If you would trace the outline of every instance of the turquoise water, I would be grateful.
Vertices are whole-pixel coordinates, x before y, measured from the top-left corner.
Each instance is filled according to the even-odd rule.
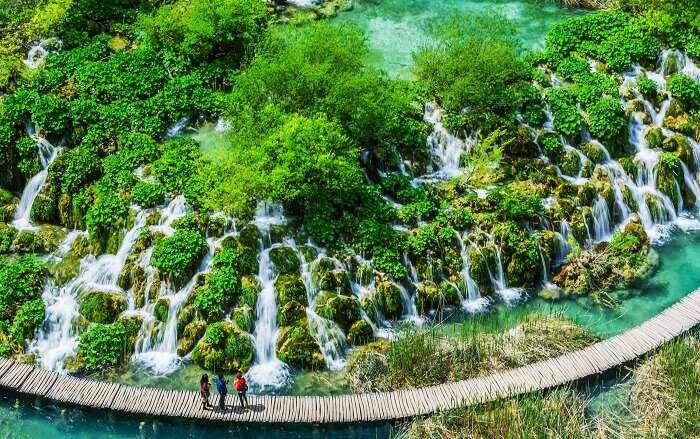
[[[412,62],[412,53],[430,41],[435,26],[451,16],[469,14],[481,15],[499,14],[509,18],[517,28],[517,35],[525,48],[542,48],[547,31],[553,24],[565,17],[583,14],[583,10],[563,9],[549,1],[459,0],[355,0],[353,10],[339,14],[334,20],[339,21],[350,21],[359,25],[365,32],[373,52],[372,59],[373,63],[391,74],[406,77],[410,76],[410,69]]]
[[[60,407],[49,403],[8,394],[0,393],[0,439],[52,439],[56,438],[89,439],[97,438],[120,439],[138,438],[143,439],[170,438],[176,439],[199,438],[225,438],[250,439],[264,437],[268,439],[326,438],[348,439],[352,438],[365,439],[389,438],[391,434],[391,426],[387,424],[336,426],[325,427],[313,426],[271,426],[267,427],[238,425],[231,423],[199,423],[131,417],[127,415]]]

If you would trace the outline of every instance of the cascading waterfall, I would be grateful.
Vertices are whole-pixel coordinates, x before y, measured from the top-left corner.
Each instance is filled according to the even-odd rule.
[[[324,318],[318,315],[315,311],[315,307],[319,291],[317,285],[313,282],[311,268],[317,261],[326,256],[322,249],[314,247],[318,254],[316,260],[309,263],[294,242],[290,240],[285,243],[294,249],[301,263],[301,277],[305,287],[307,295],[308,306],[306,308],[306,313],[309,324],[309,330],[312,336],[318,343],[322,354],[328,368],[332,370],[341,370],[345,367],[346,363],[344,356],[347,349],[347,344],[345,335],[340,327],[333,321]],[[338,268],[342,266],[337,260],[332,259]]]
[[[612,219],[606,200],[598,194],[595,199],[591,208],[593,219],[593,229],[592,238],[594,242],[609,240],[612,235]]]
[[[444,126],[442,122],[442,111],[434,103],[426,103],[424,120],[433,125],[433,130],[428,137],[427,144],[432,158],[429,164],[429,174],[420,179],[425,181],[440,180],[444,180],[461,175],[460,164],[461,158],[464,153],[469,153],[477,140],[478,134],[477,132],[463,140],[449,132]]]
[[[471,276],[470,271],[470,258],[461,235],[457,232],[454,232],[460,247],[460,254],[462,261],[462,267],[461,274],[463,287],[466,293],[465,295],[458,287],[458,290],[462,299],[462,308],[469,313],[476,313],[485,310],[489,303],[489,299],[482,297],[478,286]]]
[[[258,281],[261,287],[256,306],[256,319],[253,337],[254,341],[255,361],[247,374],[248,379],[252,385],[262,391],[274,391],[285,387],[289,381],[290,371],[287,365],[276,357],[276,343],[278,337],[276,291],[275,284],[276,276],[273,264],[270,258],[270,252],[274,247],[270,242],[270,227],[274,225],[282,225],[287,223],[280,206],[263,202],[258,208],[253,222],[263,234],[263,239],[260,243]]]
[[[188,282],[185,286],[175,292],[167,279],[162,285],[160,297],[168,300],[168,313],[167,322],[163,322],[162,336],[158,342],[152,345],[149,342],[151,337],[140,342],[141,351],[136,351],[132,357],[133,361],[142,365],[156,375],[168,375],[178,369],[182,360],[177,354],[178,339],[177,326],[178,313],[192,292],[200,277],[208,272],[214,252],[221,240],[215,240],[210,237],[207,241],[207,251],[200,264],[198,271]]]
[[[29,180],[22,193],[20,201],[16,208],[15,214],[12,223],[13,226],[19,230],[34,229],[30,219],[31,211],[32,207],[37,196],[41,191],[45,183],[48,176],[48,166],[54,161],[61,149],[60,145],[56,148],[47,140],[42,137],[38,134],[34,125],[30,121],[26,126],[27,133],[36,143],[41,167],[41,171],[35,175]]]
[[[60,50],[62,45],[62,41],[54,37],[51,37],[40,41],[32,46],[28,52],[27,57],[23,62],[29,69],[36,69],[44,63],[46,57],[50,54]]]
[[[135,243],[139,231],[146,223],[146,213],[135,206],[131,207],[137,211],[136,218],[132,227],[126,233],[116,254],[105,254],[96,258],[91,255],[86,256],[81,262],[80,272],[78,276],[63,286],[57,286],[50,282],[46,284],[42,297],[46,306],[46,313],[45,320],[38,332],[36,339],[29,346],[29,352],[37,354],[39,363],[46,369],[62,371],[64,361],[75,352],[78,340],[78,335],[73,326],[74,319],[79,315],[78,306],[78,295],[83,291],[111,291],[122,292],[117,283],[119,275]]]

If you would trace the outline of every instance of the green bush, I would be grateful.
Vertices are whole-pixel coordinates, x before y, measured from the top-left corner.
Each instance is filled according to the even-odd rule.
[[[143,181],[140,181],[134,186],[132,194],[135,202],[143,208],[151,208],[163,204],[165,200],[166,192],[162,185],[155,183],[151,183]]]
[[[123,324],[117,323],[107,325],[103,324],[95,323],[84,332],[80,336],[77,353],[83,360],[87,368],[93,370],[116,366],[125,361],[129,352],[129,343],[127,330]]]
[[[623,109],[619,101],[615,99],[603,99],[592,106],[589,110],[589,121],[590,131],[593,136],[597,137],[603,141],[618,141],[620,136],[624,135],[626,126],[626,122]]]
[[[185,280],[196,268],[206,249],[206,242],[203,236],[199,232],[186,229],[178,229],[172,236],[159,239],[155,243],[151,258],[151,263],[153,267],[157,268],[165,275],[170,276],[178,282]]]
[[[645,76],[638,79],[637,84],[638,91],[643,95],[647,97],[652,97],[656,95],[658,87],[655,81],[652,80]]]
[[[668,87],[671,94],[690,108],[696,108],[700,107],[700,83],[697,82],[692,78],[684,74],[674,74],[669,81]]]
[[[431,95],[452,115],[460,115],[461,120],[460,125],[470,130],[481,128],[491,130],[495,128],[494,121],[511,120],[518,105],[516,97],[519,82],[531,76],[529,67],[520,59],[518,43],[514,36],[514,29],[506,19],[496,16],[468,16],[452,18],[437,34],[438,43],[424,47],[415,56],[415,73],[419,80],[424,83]]]

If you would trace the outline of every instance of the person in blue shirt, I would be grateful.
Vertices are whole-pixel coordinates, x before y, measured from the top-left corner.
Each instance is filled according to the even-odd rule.
[[[219,394],[219,408],[223,411],[225,411],[225,400],[227,393],[227,385],[226,387],[227,382],[222,373],[219,373],[215,381],[216,386]]]

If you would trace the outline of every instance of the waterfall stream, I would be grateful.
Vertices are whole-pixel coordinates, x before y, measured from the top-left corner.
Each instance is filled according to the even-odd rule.
[[[41,171],[32,177],[26,185],[22,193],[19,204],[17,205],[13,220],[11,224],[19,230],[31,230],[36,228],[32,224],[30,219],[32,207],[37,196],[43,188],[48,176],[48,167],[54,161],[61,149],[60,144],[57,148],[47,140],[40,136],[35,127],[32,123],[27,123],[26,128],[27,134],[36,142],[39,159],[41,167]]]

